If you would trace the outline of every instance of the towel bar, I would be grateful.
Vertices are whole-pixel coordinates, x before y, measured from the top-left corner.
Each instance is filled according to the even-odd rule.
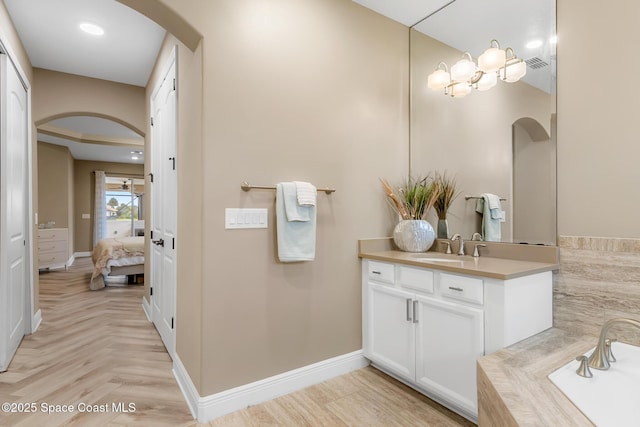
[[[482,199],[482,197],[480,196],[473,196],[465,195],[465,200],[474,199]],[[500,198],[500,201],[506,201],[506,199],[504,198]]]
[[[274,186],[260,186],[252,185],[245,181],[241,185],[241,189],[244,191],[249,191],[253,189],[259,189],[274,190],[277,188]],[[336,191],[335,189],[327,188],[317,188],[318,193],[319,192],[321,191],[327,193],[325,194],[330,194]]]

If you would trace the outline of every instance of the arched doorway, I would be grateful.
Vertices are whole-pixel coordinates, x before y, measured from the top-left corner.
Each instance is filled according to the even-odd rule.
[[[556,238],[556,150],[555,143],[549,134],[539,122],[531,118],[522,118],[514,122],[512,127],[513,131],[513,242],[517,243],[540,244],[555,244]]]

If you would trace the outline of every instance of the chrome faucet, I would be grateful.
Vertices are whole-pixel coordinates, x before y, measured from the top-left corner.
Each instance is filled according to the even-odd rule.
[[[459,244],[458,255],[465,255],[464,248],[464,242],[463,238],[460,234],[456,233],[451,237],[451,241],[458,240],[459,240]]]
[[[488,245],[484,244],[475,244],[474,247],[473,257],[479,257],[480,255],[479,251],[479,247],[485,247]]]
[[[483,241],[482,235],[480,233],[476,232],[474,232],[471,239],[473,241]]]
[[[626,318],[615,318],[607,321],[602,327],[597,345],[595,349],[588,359],[588,365],[592,368],[602,370],[607,370],[610,366],[610,362],[615,360],[611,352],[611,341],[606,338],[607,333],[612,326],[616,324],[629,324],[640,328],[640,321]]]

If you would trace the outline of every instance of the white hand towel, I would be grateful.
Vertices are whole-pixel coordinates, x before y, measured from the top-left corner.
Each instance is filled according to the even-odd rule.
[[[276,205],[275,209],[276,217],[276,226],[278,253],[278,257],[281,262],[314,261],[315,255],[316,227],[316,206],[301,207],[308,210],[309,217],[309,221],[289,220],[284,203],[297,205],[295,187],[292,183],[280,183],[276,185]],[[284,194],[283,188],[288,188],[287,195]]]
[[[282,197],[287,221],[300,221],[305,222],[311,220],[310,209],[313,206],[303,206],[298,203],[297,198],[297,192],[295,183],[291,182],[280,183],[282,188]]]
[[[294,181],[296,186],[297,196],[297,201],[299,205],[304,206],[315,206],[317,197],[317,191],[316,187],[312,184],[307,182]]]

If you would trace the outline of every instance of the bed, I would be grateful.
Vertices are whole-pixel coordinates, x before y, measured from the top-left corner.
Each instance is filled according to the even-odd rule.
[[[94,267],[90,282],[90,290],[96,290],[101,289],[105,287],[105,278],[108,276],[144,274],[144,236],[137,236],[135,237],[128,237],[108,238],[100,240],[93,251],[92,256]]]

